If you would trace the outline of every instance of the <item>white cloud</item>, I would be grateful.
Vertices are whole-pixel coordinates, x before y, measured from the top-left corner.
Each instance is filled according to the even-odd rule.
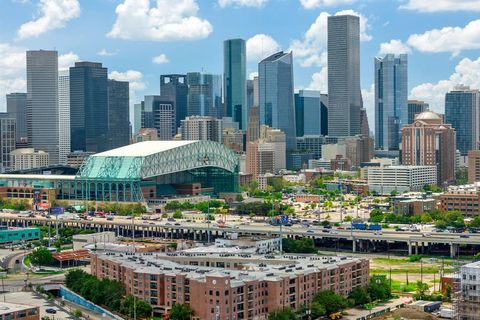
[[[366,109],[369,126],[370,131],[375,131],[375,108],[374,93],[375,88],[373,83],[370,87],[369,89],[363,89],[361,90],[362,94],[363,104],[364,108]]]
[[[408,0],[408,2],[400,6],[401,9],[413,10],[423,12],[433,12],[456,11],[480,11],[480,1],[476,0]]]
[[[317,90],[321,92],[322,93],[327,93],[328,91],[328,70],[327,66],[323,66],[320,71],[312,75],[312,79],[310,83],[307,88],[307,89],[312,90]]]
[[[338,6],[338,5],[351,4],[357,1],[358,0],[300,0],[301,5],[306,9],[313,9],[321,7]]]
[[[478,20],[474,20],[470,22],[464,27],[445,27],[441,29],[434,29],[421,34],[414,34],[410,36],[407,42],[411,47],[423,52],[451,52],[454,56],[459,54],[462,50],[475,49],[480,49],[480,19]]]
[[[109,78],[114,80],[121,81],[129,81],[130,83],[130,90],[136,91],[143,90],[147,87],[143,80],[143,74],[139,71],[133,70],[129,70],[125,72],[112,71],[109,75]]]
[[[250,80],[252,80],[256,77],[258,77],[258,71],[253,71],[255,72],[250,72],[248,78]]]
[[[168,57],[164,54],[160,54],[152,59],[152,62],[156,64],[164,64],[169,62],[169,61]]]
[[[229,6],[244,7],[249,7],[260,8],[264,6],[268,1],[269,0],[218,0],[218,3],[220,7],[224,8]]]
[[[118,50],[114,51],[111,52],[105,49],[106,48],[101,48],[103,49],[98,52],[97,51],[97,55],[102,56],[114,56],[118,54]]]
[[[477,76],[480,74],[480,57],[475,60],[465,58],[460,61],[455,68],[455,72],[446,80],[441,80],[435,83],[425,83],[418,85],[412,89],[410,97],[414,99],[423,100],[430,104],[431,109],[437,112],[444,113],[444,104],[445,94],[456,86],[460,84],[466,85],[472,88],[480,88],[480,77]]]
[[[367,42],[372,40],[372,36],[366,33],[370,26],[368,22],[368,18],[361,14],[353,10],[349,9],[348,10],[344,10],[340,11],[335,14],[336,16],[343,15],[351,15],[358,16],[360,19],[360,40],[363,41]]]
[[[58,64],[59,70],[65,70],[74,65],[74,63],[80,60],[79,57],[79,56],[72,52],[67,53],[62,55],[59,55],[58,60]]]
[[[116,7],[117,18],[111,30],[107,35],[108,37],[129,40],[173,41],[178,40],[194,40],[206,38],[213,30],[212,26],[208,21],[197,16],[199,8],[195,0],[156,0],[156,5],[150,6],[150,0],[125,0]]]
[[[38,18],[21,25],[17,33],[18,39],[24,39],[32,37],[37,37],[46,32],[65,27],[65,23],[70,20],[80,16],[80,5],[78,0],[40,0],[39,5],[39,10],[40,14]]]
[[[393,54],[398,54],[411,53],[411,48],[400,40],[396,40],[394,39],[389,42],[383,43],[381,43],[378,55],[383,55],[392,53]]]
[[[270,55],[279,51],[280,51],[280,46],[273,38],[268,35],[264,34],[257,34],[246,41],[246,48],[247,60],[253,62],[258,62]]]

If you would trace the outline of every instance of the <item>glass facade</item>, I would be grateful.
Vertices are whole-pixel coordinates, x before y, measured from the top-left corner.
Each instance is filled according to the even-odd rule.
[[[197,72],[187,73],[188,96],[187,103],[187,115],[190,116],[195,115],[216,117],[217,118],[221,118],[223,114],[222,91],[222,78],[220,75],[208,74]]]
[[[27,93],[12,93],[6,95],[7,108],[7,112],[9,116],[15,118],[16,122],[16,142],[19,144],[25,144],[27,141],[27,112],[26,108],[27,102]]]
[[[246,130],[248,113],[246,99],[246,47],[245,40],[241,39],[232,39],[224,41],[224,79],[225,101],[225,114],[227,117],[231,117],[240,124],[241,129]]]
[[[398,56],[391,54],[386,54],[383,58],[377,57],[374,59],[375,69],[375,135],[376,149],[383,150],[398,150],[401,139],[401,130],[408,122],[408,62],[406,53]]]
[[[141,124],[142,128],[153,128],[157,129],[158,139],[161,140],[170,140],[176,134],[175,113],[175,109],[174,102],[169,100],[170,97],[156,96],[145,96],[144,100],[141,104]]]
[[[422,101],[412,100],[408,100],[408,124],[412,124],[414,122],[415,116],[429,109],[429,104]]]
[[[296,130],[297,138],[306,135],[321,135],[325,133],[325,128],[322,128],[327,119],[324,119],[326,106],[322,102],[320,91],[306,90],[300,90],[298,94],[295,94],[295,108]]]
[[[108,80],[108,149],[112,149],[127,145],[130,141],[129,103],[129,82],[124,81]]]
[[[287,150],[293,150],[296,146],[296,132],[293,84],[293,76],[292,53],[277,52],[259,63],[259,92],[260,114],[260,123],[270,127],[282,130],[286,135],[287,139]]]
[[[480,140],[480,125],[479,121],[480,111],[480,94],[478,90],[471,90],[467,88],[460,88],[446,94],[445,101],[445,123],[451,124],[456,132],[456,145],[462,156],[466,156],[469,150],[475,150]]]
[[[188,88],[187,84],[186,75],[178,74],[170,74],[166,75],[161,75],[160,80],[160,92],[163,97],[168,97],[174,102],[175,110],[175,126],[177,129],[180,125],[180,121],[187,117],[187,104]]]

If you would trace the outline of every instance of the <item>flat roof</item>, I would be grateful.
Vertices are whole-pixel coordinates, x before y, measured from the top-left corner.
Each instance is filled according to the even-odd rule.
[[[3,315],[9,314],[9,313],[21,311],[31,309],[35,309],[38,307],[28,305],[18,304],[7,302],[0,302],[0,316]]]
[[[0,174],[0,179],[20,179],[41,180],[75,180],[76,175],[53,175],[31,174]]]
[[[199,142],[195,140],[185,140],[181,141],[148,141],[140,142],[122,147],[110,150],[92,155],[91,157],[128,157],[126,156],[135,157],[139,156],[143,157],[155,154],[173,149],[190,144],[197,142]]]
[[[89,250],[84,249],[84,250],[67,251],[63,252],[55,253],[53,254],[53,258],[58,261],[79,260],[84,260],[90,258],[90,255]]]

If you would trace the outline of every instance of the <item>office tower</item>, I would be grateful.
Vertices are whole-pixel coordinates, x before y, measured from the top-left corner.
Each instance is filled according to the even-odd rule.
[[[254,106],[249,109],[249,111],[248,124],[246,136],[246,140],[247,142],[252,141],[254,141],[258,139],[260,135],[260,123],[259,112],[259,108],[258,106]]]
[[[425,101],[413,100],[408,100],[408,124],[410,124],[414,122],[415,116],[429,109],[429,104],[424,102]]]
[[[223,139],[222,134],[223,133],[222,120],[213,117],[203,116],[190,116],[185,119],[181,121],[181,125],[179,131],[181,135],[182,140],[210,140],[222,143]]]
[[[283,51],[274,54],[259,62],[259,94],[260,116],[260,123],[264,125],[282,130],[286,134],[287,144],[287,150],[295,149],[296,145],[295,112],[294,106],[292,53],[284,53]]]
[[[259,97],[259,80],[258,76],[255,76],[253,79],[253,106],[259,106],[260,102]]]
[[[296,131],[297,138],[306,135],[320,135],[326,130],[322,128],[322,124],[326,122],[326,119],[322,119],[322,110],[324,116],[325,114],[322,108],[326,108],[324,103],[322,107],[321,95],[319,91],[307,90],[300,90],[299,93],[295,94],[295,109]]]
[[[468,183],[472,184],[480,181],[480,150],[476,149],[478,150],[470,150],[468,153]]]
[[[408,69],[407,64],[408,62],[406,54],[400,54],[398,57],[393,54],[388,54],[383,57],[374,57],[375,75],[375,137],[376,149],[383,150],[398,150],[400,141],[402,127],[408,123],[408,108],[407,104],[408,88],[407,75]]]
[[[49,162],[49,154],[45,152],[40,150],[36,151],[32,148],[20,148],[10,152],[10,156],[11,170],[23,170],[48,166]]]
[[[248,113],[246,97],[246,44],[244,39],[232,39],[224,41],[224,94],[226,114],[227,117],[231,117],[240,124],[240,129],[246,130]]]
[[[221,118],[223,114],[222,93],[222,77],[219,75],[208,74],[197,72],[187,73],[188,96],[187,101],[187,116],[209,116],[219,118]]]
[[[27,93],[11,93],[6,95],[7,111],[10,117],[14,117],[16,124],[16,142],[17,146],[26,146],[28,141],[27,134]]]
[[[328,132],[330,136],[352,136],[360,133],[360,110],[362,107],[362,102],[360,86],[360,40],[359,17],[351,15],[328,16],[328,92],[329,96],[328,103]]]
[[[144,101],[141,103],[142,107],[142,115],[141,128],[154,128],[157,130],[158,140],[171,140],[176,133],[176,116],[174,103],[169,97],[157,96],[145,96]]]
[[[437,183],[440,187],[455,180],[455,158],[456,148],[455,129],[449,124],[445,124],[442,120],[441,116],[431,111],[426,111],[416,116],[414,123],[406,125],[402,130],[402,165],[427,166],[436,166],[437,170]]]
[[[141,128],[142,128],[142,103],[138,103],[134,104],[134,110],[133,129],[133,135],[135,135],[139,133]]]
[[[371,134],[370,133],[368,118],[367,113],[365,108],[361,108],[360,111],[360,135],[362,135],[367,137]]]
[[[67,156],[67,165],[76,168],[80,168],[85,161],[88,157],[94,154],[93,152],[74,151],[74,152],[69,153]]]
[[[112,149],[127,145],[129,144],[130,140],[129,104],[129,81],[118,81],[109,79],[107,83],[108,99],[108,133],[107,135],[108,149]]]
[[[468,87],[463,86],[459,86],[445,95],[445,122],[452,125],[456,132],[456,138],[457,148],[460,152],[462,156],[466,156],[469,150],[475,150],[480,140],[480,94],[479,90],[472,90]]]
[[[16,149],[16,118],[12,115],[8,113],[1,113],[0,116],[0,172],[5,172],[11,170],[11,162],[10,155],[12,151]]]
[[[244,150],[244,135],[245,135],[244,131],[232,128],[228,128],[224,127],[223,130],[223,141],[222,143],[230,149],[236,152],[237,153],[242,153]]]
[[[174,102],[175,110],[175,117],[176,119],[175,126],[177,129],[180,125],[180,121],[186,118],[187,114],[187,109],[188,87],[187,82],[186,75],[178,74],[169,74],[167,75],[161,75],[160,80],[160,92],[161,96],[167,97]]]
[[[321,134],[325,136],[328,135],[328,95],[326,94],[321,94],[320,96],[321,110]]]
[[[26,55],[27,73],[27,127],[28,145],[33,148],[49,153],[50,159],[50,164],[59,164],[59,118],[58,95],[58,55],[57,51],[41,51],[27,51]]]
[[[107,68],[102,67],[102,63],[88,62],[76,62],[74,67],[70,67],[70,101],[71,119],[70,123],[71,137],[71,151],[101,152],[107,150],[108,120],[108,83]]]
[[[343,137],[338,139],[338,145],[345,145],[346,149],[346,153],[345,157],[350,160],[353,167],[359,168],[362,162],[369,162],[373,158],[374,150],[374,139],[368,136],[360,135],[350,137]]]
[[[264,125],[262,125],[260,131],[260,135],[258,140],[247,142],[246,155],[246,172],[252,174],[255,180],[260,175],[267,173],[276,173],[280,170],[286,168],[286,136],[280,129],[274,129]]]
[[[70,83],[69,70],[63,70],[59,72],[58,89],[58,93],[59,119],[59,163],[64,165],[67,164],[67,157],[71,150],[70,121]]]
[[[246,90],[247,96],[246,100],[247,110],[249,111],[252,106],[253,108],[254,104],[254,81],[252,80],[247,80],[246,85]],[[247,121],[247,126],[248,124],[248,119]]]
[[[306,152],[312,153],[312,154],[315,159],[324,158],[322,154],[322,146],[329,144],[335,144],[339,141],[337,137],[330,137],[319,135],[313,135],[310,136],[297,137],[296,141],[297,145],[297,150],[302,150]]]

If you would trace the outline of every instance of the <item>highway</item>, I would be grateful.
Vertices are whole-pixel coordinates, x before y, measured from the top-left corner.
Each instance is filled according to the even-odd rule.
[[[284,226],[280,232],[280,226],[273,226],[267,223],[232,221],[228,221],[228,227],[220,227],[213,221],[209,224],[202,221],[189,221],[184,220],[170,221],[163,220],[149,221],[137,219],[133,220],[122,217],[115,217],[112,221],[95,217],[89,220],[45,218],[41,216],[31,217],[20,217],[16,214],[6,213],[0,213],[0,222],[5,225],[14,226],[26,226],[35,224],[46,225],[50,224],[54,226],[58,222],[59,226],[68,226],[89,229],[94,229],[98,231],[113,231],[120,236],[129,236],[133,227],[137,236],[159,236],[175,238],[191,238],[195,240],[206,239],[206,232],[219,237],[228,232],[235,232],[245,235],[255,235],[280,236],[281,232],[283,237],[304,237],[328,239],[340,239],[352,241],[352,247],[355,252],[357,243],[368,242],[401,242],[406,243],[410,254],[418,251],[418,246],[428,246],[429,243],[450,245],[451,249],[451,256],[455,255],[460,245],[480,245],[480,234],[466,234],[446,233],[423,231],[424,232],[398,231],[385,229],[380,232],[367,230],[350,230],[340,229],[324,230],[322,226],[313,226],[306,228],[298,224],[288,227]]]

